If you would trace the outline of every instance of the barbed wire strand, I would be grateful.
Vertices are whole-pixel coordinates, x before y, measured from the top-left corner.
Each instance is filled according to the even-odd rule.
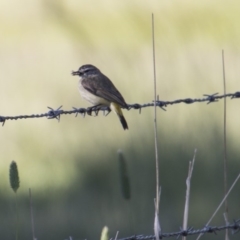
[[[195,235],[199,234],[212,233],[216,234],[217,232],[222,231],[227,229],[231,229],[232,230],[231,232],[233,235],[239,232],[240,230],[240,219],[236,220],[233,220],[233,223],[231,224],[226,225],[222,226],[204,226],[204,228],[195,230],[194,231],[193,227],[190,227],[186,230],[182,230],[181,226],[180,229],[180,231],[178,231],[170,233],[161,233],[159,237],[160,239],[173,237],[177,237],[177,239],[182,236],[186,236]],[[156,240],[155,235],[134,235],[129,237],[118,239],[119,240]]]
[[[104,115],[107,116],[111,110],[107,107],[103,107],[101,108],[97,107],[81,108],[77,108],[73,107],[73,110],[61,110],[62,106],[61,106],[55,110],[53,108],[49,107],[50,111],[40,114],[23,115],[13,116],[0,116],[0,123],[1,121],[3,126],[7,120],[29,119],[30,118],[41,118],[46,117],[49,119],[56,119],[60,122],[60,116],[64,114],[76,114],[76,116],[80,113],[83,117],[87,114],[92,115],[93,111],[96,117],[100,111],[103,111]],[[166,111],[166,106],[171,105],[183,103],[188,104],[207,102],[207,104],[214,103],[221,99],[225,98],[229,98],[233,99],[240,98],[240,91],[236,91],[238,92],[219,95],[216,93],[212,94],[208,95],[209,94],[203,94],[204,98],[197,98],[193,99],[191,98],[179,99],[171,101],[167,101],[157,100],[156,102],[156,106],[161,108],[162,110]],[[139,110],[139,113],[141,113],[141,109],[144,108],[149,107],[153,107],[155,103],[155,101],[150,102],[152,103],[140,104],[137,103],[133,104],[128,104],[128,110],[135,109],[135,110]]]

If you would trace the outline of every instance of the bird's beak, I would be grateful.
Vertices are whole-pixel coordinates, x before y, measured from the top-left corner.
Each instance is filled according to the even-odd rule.
[[[75,76],[75,75],[79,75],[79,71],[72,71],[72,75]]]

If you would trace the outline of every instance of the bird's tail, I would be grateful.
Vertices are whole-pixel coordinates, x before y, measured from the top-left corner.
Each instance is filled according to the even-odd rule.
[[[111,109],[117,114],[122,125],[124,130],[128,129],[128,125],[125,118],[124,118],[121,108],[119,104],[115,103],[112,102],[110,106]]]

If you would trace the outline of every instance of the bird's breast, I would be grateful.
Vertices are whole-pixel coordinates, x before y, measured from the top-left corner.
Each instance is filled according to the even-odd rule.
[[[89,102],[93,105],[98,105],[100,104],[104,106],[109,106],[110,104],[110,102],[105,99],[93,94],[83,87],[81,82],[83,81],[80,78],[79,82],[79,86],[78,84],[79,91],[82,97],[83,98]]]

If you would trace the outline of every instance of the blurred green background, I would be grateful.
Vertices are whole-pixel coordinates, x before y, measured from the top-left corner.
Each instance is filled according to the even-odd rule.
[[[43,0],[35,1],[0,0],[0,27],[1,31],[0,44],[0,116],[44,113],[48,111],[47,106],[57,109],[62,104],[64,110],[69,110],[73,107],[89,107],[88,103],[81,99],[77,89],[78,79],[71,76],[71,70],[77,70],[82,64],[90,63],[96,66],[113,81],[124,97],[127,103],[147,103],[153,101],[153,74],[151,28],[151,13],[155,14],[155,27],[157,90],[160,100],[172,100],[182,98],[201,98],[203,94],[223,93],[222,60],[221,53],[224,48],[227,85],[227,92],[233,93],[240,90],[240,25],[240,2],[236,0],[228,1],[175,1],[129,1]],[[0,142],[0,171],[2,178],[0,185],[0,219],[1,223],[0,238],[6,240],[15,238],[15,196],[9,185],[9,165],[13,159],[18,163],[21,185],[18,191],[19,217],[21,222],[19,228],[19,239],[31,239],[31,229],[28,190],[32,190],[35,227],[37,239],[65,239],[71,236],[75,239],[99,239],[101,230],[106,224],[110,229],[110,236],[114,237],[118,230],[121,237],[137,234],[153,234],[155,183],[153,108],[145,108],[140,115],[137,110],[123,111],[130,130],[124,132],[116,116],[112,113],[105,117],[101,113],[98,117],[63,115],[59,123],[55,120],[48,120],[44,118],[13,121],[7,121],[1,129]],[[223,100],[213,104],[197,103],[190,105],[179,104],[167,107],[167,112],[157,109],[160,168],[160,182],[162,189],[160,212],[160,219],[163,232],[177,231],[182,224],[185,195],[185,184],[189,160],[193,158],[194,148],[198,149],[195,166],[193,173],[190,206],[189,225],[198,228],[203,227],[223,198]],[[228,181],[230,185],[240,171],[239,155],[240,121],[239,100],[227,100]],[[127,162],[131,188],[131,200],[123,200],[119,179],[119,164],[117,154],[118,149],[122,149]],[[229,197],[229,220],[240,218],[240,183],[238,183]],[[221,209],[211,224],[216,225],[224,224],[223,215],[224,209]],[[206,235],[203,239],[213,239],[213,235]],[[231,238],[238,239],[239,234]],[[221,232],[217,237],[225,235]]]

